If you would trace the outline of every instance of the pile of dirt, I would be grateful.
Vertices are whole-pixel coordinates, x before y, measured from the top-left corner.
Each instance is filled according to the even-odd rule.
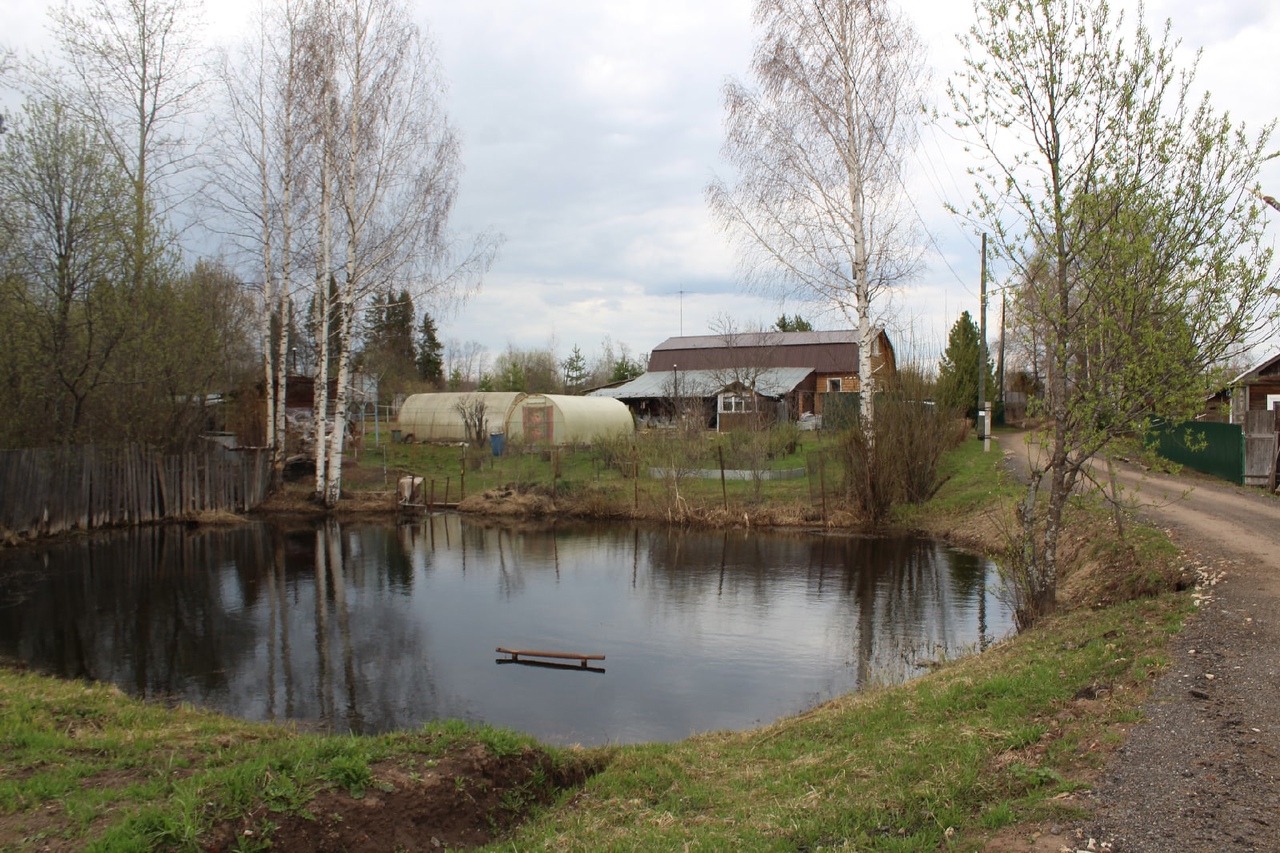
[[[310,853],[314,851],[368,851],[462,849],[486,845],[529,816],[530,812],[551,803],[561,790],[580,786],[595,769],[586,762],[560,765],[541,752],[527,747],[512,755],[495,756],[479,745],[442,759],[404,758],[371,766],[372,778],[358,794],[336,787],[323,791],[307,804],[306,815],[261,809],[234,823],[218,826],[204,841],[204,850],[227,851],[268,845],[271,850],[286,853]]]

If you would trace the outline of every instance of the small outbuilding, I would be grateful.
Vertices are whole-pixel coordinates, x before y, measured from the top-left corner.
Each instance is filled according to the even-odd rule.
[[[596,438],[634,432],[634,420],[626,405],[616,400],[549,394],[527,394],[519,392],[443,392],[410,395],[402,406],[394,428],[399,430],[403,439],[427,442],[459,442],[468,440],[464,412],[473,411],[477,405],[484,404],[485,433],[505,433],[509,441],[549,445],[590,444]]]
[[[1205,412],[1199,419],[1245,425],[1248,412],[1280,408],[1280,353],[1261,362],[1234,378],[1206,401]]]

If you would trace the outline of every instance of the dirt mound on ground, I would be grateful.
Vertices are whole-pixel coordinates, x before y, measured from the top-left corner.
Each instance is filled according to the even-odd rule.
[[[485,845],[528,816],[529,812],[552,801],[562,789],[581,785],[594,769],[585,762],[560,766],[541,751],[525,747],[513,755],[495,756],[479,745],[443,759],[404,758],[371,766],[372,777],[357,795],[337,787],[322,792],[306,805],[307,816],[262,809],[244,819],[218,828],[206,842],[207,851],[239,850],[252,841],[286,853],[311,853],[315,851],[368,851],[462,849]]]

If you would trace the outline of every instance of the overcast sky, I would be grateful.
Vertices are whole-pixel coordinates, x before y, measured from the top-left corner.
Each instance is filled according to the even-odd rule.
[[[561,358],[576,344],[590,356],[606,337],[640,355],[671,335],[708,333],[715,316],[730,314],[739,325],[770,324],[782,310],[806,314],[821,328],[837,325],[809,307],[744,294],[729,247],[708,216],[702,190],[722,166],[722,86],[728,77],[746,78],[754,39],[751,0],[417,0],[411,6],[435,42],[450,87],[449,110],[463,140],[465,171],[454,225],[463,232],[493,228],[507,236],[503,250],[480,292],[458,311],[440,318],[441,338],[479,341],[495,355],[509,345],[534,349],[553,344]],[[882,319],[905,354],[941,349],[948,329],[963,309],[978,314],[978,239],[944,210],[947,202],[963,209],[969,198],[965,156],[944,127],[927,133],[906,171],[915,207],[931,238],[924,272],[885,306]],[[1280,39],[1280,4],[1267,0],[1153,0],[1146,5],[1149,24],[1169,18],[1187,53],[1203,48],[1199,80],[1212,91],[1215,105],[1254,127],[1280,114],[1280,94],[1273,52]],[[928,45],[939,107],[943,83],[961,60],[955,37],[972,23],[972,8],[965,0],[914,0],[905,7]],[[30,0],[1,0],[8,44],[19,47],[42,40],[43,14]],[[209,37],[226,42],[242,36],[244,0],[206,5]],[[1280,196],[1280,161],[1270,163],[1263,185]]]

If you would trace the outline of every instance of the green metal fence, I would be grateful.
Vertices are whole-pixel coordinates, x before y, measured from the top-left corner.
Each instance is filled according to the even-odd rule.
[[[1244,483],[1245,447],[1243,430],[1240,425],[1211,422],[1188,421],[1176,425],[1156,424],[1148,435],[1148,443],[1154,443],[1157,452],[1164,458],[1195,470],[1239,484]]]

